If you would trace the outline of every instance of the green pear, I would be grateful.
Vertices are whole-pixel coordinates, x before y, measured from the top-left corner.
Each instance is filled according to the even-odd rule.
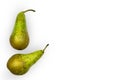
[[[25,54],[16,54],[11,57],[8,61],[7,63],[7,67],[9,70],[11,72],[16,75],[22,75],[26,73],[30,68],[31,66],[37,62],[44,53],[45,50],[49,44],[47,44],[43,50],[38,50],[31,53]]]
[[[25,14],[23,14],[29,11],[31,11],[35,12],[35,10],[31,9],[27,9],[29,10],[22,11],[18,13],[15,23],[12,33],[10,37],[10,43],[12,47],[18,50],[23,50],[24,49],[28,46],[29,42],[29,37],[27,29],[26,22]]]

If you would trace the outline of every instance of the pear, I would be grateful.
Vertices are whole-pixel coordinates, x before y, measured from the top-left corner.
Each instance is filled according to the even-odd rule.
[[[29,42],[29,37],[27,29],[26,22],[25,14],[23,14],[29,11],[31,11],[35,12],[35,10],[31,9],[29,9],[24,11],[19,12],[16,18],[16,19],[12,33],[10,37],[10,43],[12,47],[18,50],[22,50],[26,48],[28,46]]]
[[[30,68],[30,67],[38,61],[44,53],[45,50],[49,44],[47,44],[43,50],[38,50],[31,53],[25,54],[16,54],[11,57],[8,61],[7,63],[7,67],[11,73],[15,74],[16,75],[22,75],[26,73]]]

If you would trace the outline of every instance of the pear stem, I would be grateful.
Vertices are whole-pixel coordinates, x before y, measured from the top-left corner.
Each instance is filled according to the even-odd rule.
[[[31,11],[35,12],[36,11],[32,9],[28,9],[28,10],[23,11],[23,13],[27,13],[25,12]]]
[[[43,50],[44,53],[45,49],[50,45],[48,43]]]

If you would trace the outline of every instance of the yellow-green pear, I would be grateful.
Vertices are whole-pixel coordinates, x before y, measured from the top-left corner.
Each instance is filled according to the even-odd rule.
[[[21,54],[21,53],[13,55],[8,61],[7,63],[7,67],[11,73],[15,74],[16,75],[22,75],[26,73],[30,68],[31,66],[37,62],[44,53],[45,50],[49,44],[47,44],[43,50],[38,50],[31,53],[25,54]]]
[[[23,11],[19,12],[16,18],[16,19],[13,30],[10,37],[10,43],[12,47],[18,50],[22,50],[26,48],[28,46],[29,42],[29,37],[27,29],[26,22],[25,13],[29,11],[31,11],[35,12],[35,10],[31,9],[30,9]]]

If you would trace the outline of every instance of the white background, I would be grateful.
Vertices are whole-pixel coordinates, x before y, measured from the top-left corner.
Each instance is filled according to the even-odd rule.
[[[0,79],[3,80],[120,80],[120,0],[0,0]],[[46,50],[44,56],[34,65],[30,69],[25,75],[20,76],[12,75],[6,67],[7,60],[15,53],[27,53],[32,52],[39,49],[43,49],[48,42],[50,45]],[[9,38],[12,31],[17,13],[21,11],[28,9],[35,9],[37,12],[30,12],[26,13],[26,17],[28,30],[30,37],[30,42],[29,46],[25,49],[21,51],[16,50],[12,48],[9,42]]]

